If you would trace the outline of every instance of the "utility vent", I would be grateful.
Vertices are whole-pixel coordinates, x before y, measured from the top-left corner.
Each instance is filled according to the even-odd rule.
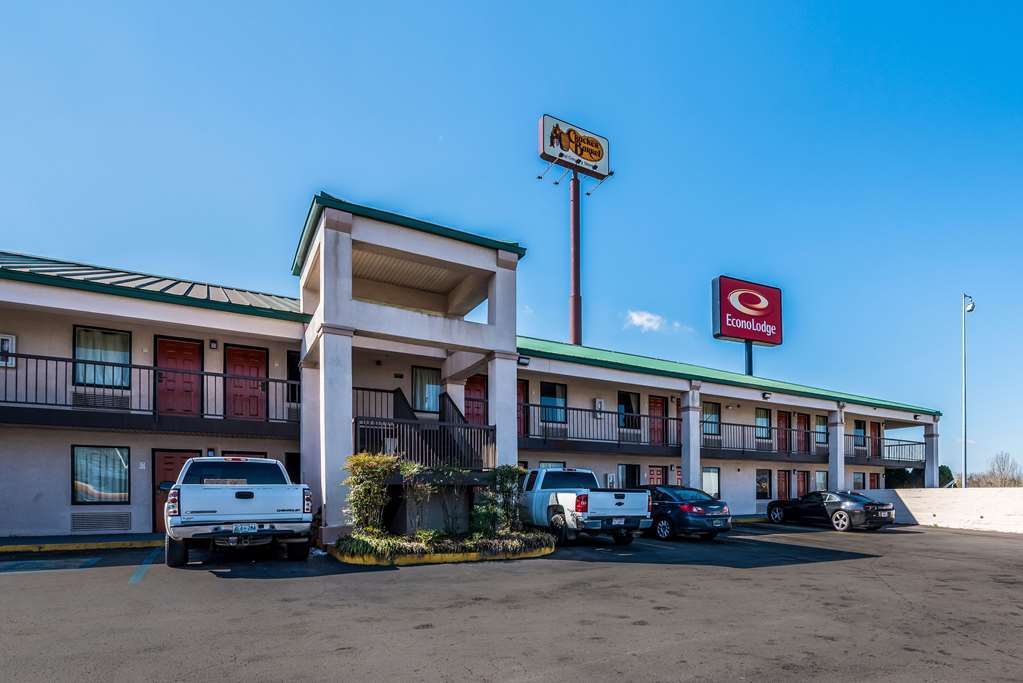
[[[72,395],[72,406],[79,408],[92,408],[122,410],[128,410],[130,407],[130,396],[126,394],[107,395],[90,393],[74,392]]]
[[[567,423],[560,423],[548,422],[542,424],[541,432],[544,437],[549,438],[567,438],[568,427]]]
[[[623,428],[619,430],[619,440],[624,443],[640,443],[642,440],[642,434],[640,430],[636,429],[627,429]]]
[[[130,512],[84,512],[71,514],[71,532],[110,531],[131,531],[131,525]]]
[[[300,404],[287,403],[287,415],[286,419],[290,422],[296,422],[300,421],[301,413],[301,409]]]

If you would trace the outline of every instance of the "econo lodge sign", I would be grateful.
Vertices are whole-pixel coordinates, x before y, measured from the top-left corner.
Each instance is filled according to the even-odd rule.
[[[712,281],[714,338],[751,342],[762,345],[778,345],[782,343],[782,291],[778,288],[746,281],[726,276],[719,276]]]

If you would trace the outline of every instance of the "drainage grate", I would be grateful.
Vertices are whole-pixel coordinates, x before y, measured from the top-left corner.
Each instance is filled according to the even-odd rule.
[[[71,514],[71,532],[90,531],[131,531],[131,521],[130,512],[84,512]]]

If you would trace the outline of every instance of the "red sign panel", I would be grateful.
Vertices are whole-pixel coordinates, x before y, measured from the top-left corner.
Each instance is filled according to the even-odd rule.
[[[749,341],[761,345],[778,345],[782,343],[782,304],[781,289],[724,276],[713,279],[712,285],[714,334],[715,338],[739,341]]]

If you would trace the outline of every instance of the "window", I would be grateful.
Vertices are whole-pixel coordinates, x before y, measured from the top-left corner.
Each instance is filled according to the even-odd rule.
[[[756,469],[756,500],[771,500],[771,486],[772,474],[770,469]]]
[[[72,504],[128,504],[130,500],[130,450],[126,447],[88,446],[72,446]]]
[[[271,463],[236,461],[216,461],[212,462],[195,462],[188,468],[182,481],[183,484],[212,484],[252,486],[261,485],[278,485],[287,483],[284,474],[278,465]]]
[[[828,417],[820,414],[815,417],[815,443],[819,445],[824,445],[828,443]]]
[[[721,424],[720,420],[721,412],[721,403],[705,402],[702,405],[702,418],[703,434],[707,435],[720,436],[721,432]]]
[[[538,464],[539,469],[556,468],[565,468],[567,464],[563,461],[542,461]]]
[[[130,367],[125,367],[131,363],[131,334],[126,332],[96,328],[75,326],[73,345],[74,370],[73,384],[124,389],[130,388]]]
[[[639,393],[618,391],[618,424],[619,428],[630,429],[640,429],[640,397]]]
[[[824,470],[815,471],[815,490],[820,491],[826,491],[828,488],[828,472]]]
[[[11,368],[16,367],[16,358],[12,355],[7,354],[16,354],[16,336],[12,334],[0,334],[0,368],[6,367]]]
[[[770,409],[762,408],[756,408],[755,417],[755,426],[756,424],[755,435],[757,439],[771,439],[771,413]]]
[[[702,471],[702,490],[711,496],[716,499],[720,498],[720,468],[716,467],[704,467]]]
[[[866,446],[866,420],[854,420],[854,447],[862,448]]]
[[[546,422],[567,423],[567,418],[567,386],[563,384],[547,382],[540,382],[541,421]]]
[[[537,471],[532,471],[528,476],[528,478],[525,484],[525,491],[531,491],[533,490],[538,473]]]
[[[709,502],[715,499],[712,496],[702,491],[691,489],[663,489],[666,498],[672,500],[679,502],[694,501]]]
[[[618,464],[618,470],[619,486],[626,488],[637,488],[640,484],[641,471],[639,464]]]
[[[866,487],[865,476],[865,472],[853,472],[853,490],[864,490]]]
[[[301,385],[296,383],[301,382],[301,372],[299,362],[300,355],[298,351],[288,350],[286,353],[286,377],[289,382],[287,386],[287,403],[301,403]],[[292,385],[290,382],[296,382]]]
[[[528,461],[524,460],[520,460],[519,462],[518,460],[518,466],[523,469],[529,469],[529,466]]]
[[[440,409],[441,379],[441,373],[439,369],[413,366],[412,371],[412,377],[413,409],[418,412],[430,412],[439,413]]]
[[[590,472],[578,471],[572,471],[568,472],[556,472],[546,473],[541,483],[541,489],[546,490],[564,488],[584,488],[589,489],[598,487],[596,478],[594,474]]]

